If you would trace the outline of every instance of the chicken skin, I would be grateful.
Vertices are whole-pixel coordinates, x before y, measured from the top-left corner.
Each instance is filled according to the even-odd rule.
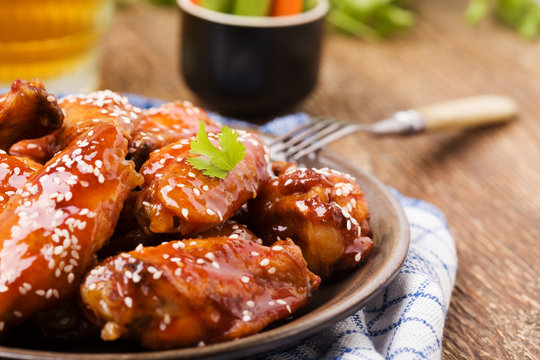
[[[64,116],[57,102],[56,97],[46,91],[43,84],[36,80],[29,82],[17,80],[12,83],[10,92],[0,95],[0,149],[7,150],[16,142],[23,139],[40,137],[50,133],[61,127]]]
[[[179,234],[158,234],[145,232],[141,229],[134,229],[118,237],[113,237],[110,242],[103,247],[97,254],[99,259],[104,259],[108,257],[116,255],[120,253],[133,250],[138,246],[156,246],[165,242],[182,239]],[[201,239],[217,237],[222,237],[241,238],[262,244],[262,239],[259,238],[244,225],[228,219],[227,221],[201,233],[196,236],[197,239]]]
[[[161,148],[172,143],[185,138],[190,138],[196,134],[199,128],[200,121],[203,120],[209,132],[215,132],[219,131],[220,126],[212,121],[203,109],[193,105],[187,101],[179,101],[172,103],[168,103],[156,108],[152,108],[144,111],[140,119],[132,130],[133,140],[130,150],[130,157],[136,164],[138,169],[148,159],[148,155],[153,151]]]
[[[266,244],[271,244],[277,239],[289,237],[300,246],[311,271],[326,279],[336,272],[354,268],[366,257],[373,245],[369,223],[369,211],[363,192],[351,176],[330,169],[305,169],[290,165],[278,164],[273,168],[278,170],[279,176],[263,186],[257,198],[249,201],[249,223]]]
[[[76,290],[86,270],[92,263],[94,254],[112,234],[124,200],[132,189],[140,184],[142,179],[134,170],[133,162],[125,160],[127,152],[127,140],[117,127],[107,124],[99,124],[79,135],[63,150],[58,153],[44,166],[33,174],[28,180],[9,200],[0,217],[0,330],[24,320],[37,311],[51,306],[71,296]]]
[[[81,134],[91,129],[100,123],[110,124],[118,128],[126,139],[131,140],[131,133],[142,111],[128,102],[127,98],[111,91],[107,90],[90,93],[88,95],[66,96],[58,102],[65,113],[65,118],[63,126],[53,133],[38,139],[23,140],[10,147],[9,154],[28,157],[40,163],[45,163],[56,153],[65,147]]]
[[[264,242],[258,237],[245,225],[231,220],[227,220],[227,221],[197,235],[197,237],[202,239],[206,238],[221,237],[229,237],[233,239],[240,238],[253,241],[261,244]]]
[[[0,212],[5,208],[7,203],[11,196],[13,196],[17,190],[23,186],[32,174],[41,168],[41,165],[29,159],[25,158],[7,155],[6,153],[0,150]]]
[[[102,327],[101,336],[104,340],[114,340],[120,337],[139,340],[145,348],[163,349],[224,341],[256,333],[273,321],[286,317],[306,303],[312,292],[318,288],[321,279],[309,271],[299,248],[290,241],[279,241],[271,248],[240,238],[221,237],[205,239],[174,241],[155,247],[143,248],[110,258],[90,271],[81,286],[81,297],[92,319]]]
[[[190,152],[190,139],[185,139],[152,152],[149,159],[139,171],[146,178],[137,197],[135,210],[140,226],[154,233],[179,233],[184,236],[191,236],[216,226],[232,216],[247,200],[256,196],[260,186],[269,176],[267,168],[269,158],[267,148],[258,135],[238,130],[238,139],[246,148],[246,155],[224,179],[214,178],[205,175],[190,164],[186,158],[193,156]],[[210,133],[208,138],[217,145],[217,135]]]

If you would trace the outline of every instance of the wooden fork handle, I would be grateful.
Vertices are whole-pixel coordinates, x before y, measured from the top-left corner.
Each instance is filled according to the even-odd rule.
[[[518,109],[517,104],[510,97],[495,95],[486,95],[453,100],[437,103],[421,107],[416,109],[423,117],[426,131],[454,128],[462,128],[478,126],[509,121],[517,116]]]

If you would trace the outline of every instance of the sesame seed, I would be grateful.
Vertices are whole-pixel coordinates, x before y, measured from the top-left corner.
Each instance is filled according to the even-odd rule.
[[[283,247],[279,246],[280,245],[276,245],[270,248],[275,251],[279,251],[283,250]]]
[[[187,218],[189,213],[188,209],[184,208],[182,208],[181,213],[182,211],[182,216],[185,218]]]
[[[245,322],[247,322],[251,320],[251,316],[247,314],[244,314],[242,320]]]
[[[250,300],[246,302],[247,306],[251,308],[253,308],[255,305],[256,304],[252,301]]]
[[[201,194],[199,189],[197,188],[193,188],[193,192],[198,196],[200,196],[200,194]]]
[[[354,259],[356,262],[360,262],[361,258],[361,254],[360,252],[356,254],[354,258]]]
[[[259,253],[255,251],[251,251],[251,255],[254,256],[258,256],[259,254]]]
[[[270,274],[274,274],[276,271],[277,270],[273,267],[272,267],[268,269],[268,273]]]
[[[24,315],[22,313],[18,311],[14,311],[13,314],[15,317],[20,318]]]
[[[129,308],[132,308],[133,304],[133,301],[131,297],[125,297],[124,300],[125,305]]]
[[[247,276],[242,276],[241,279],[242,282],[247,284],[248,282],[249,284],[250,278]]]
[[[286,305],[286,309],[287,309],[289,313],[293,313],[292,312],[291,308],[289,304]]]
[[[266,259],[261,260],[260,265],[263,266],[267,266],[269,263],[269,259],[265,258]]]
[[[134,273],[132,277],[132,279],[134,283],[138,283],[141,279],[141,277],[138,273]]]
[[[276,302],[282,305],[286,305],[287,304],[284,300],[280,299],[279,299],[275,301],[278,301]]]
[[[68,283],[72,283],[74,279],[74,277],[75,277],[73,273],[69,273],[68,278],[67,276]]]
[[[196,260],[196,263],[199,264],[203,264],[204,262],[204,260],[200,258]]]
[[[215,215],[215,212],[212,210],[207,208],[206,211],[207,214],[211,216]]]
[[[177,241],[172,244],[173,248],[176,248],[174,249],[178,250],[178,248],[185,248],[185,244],[181,241]]]
[[[161,277],[162,273],[163,272],[159,271],[153,274],[153,278],[154,280],[158,280]]]

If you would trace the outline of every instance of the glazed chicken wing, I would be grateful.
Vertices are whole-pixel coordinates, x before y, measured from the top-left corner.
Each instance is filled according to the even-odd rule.
[[[258,332],[271,322],[289,315],[306,303],[312,292],[318,288],[320,279],[308,270],[299,248],[290,241],[279,241],[271,248],[240,238],[221,237],[195,240],[173,241],[156,247],[142,248],[110,258],[90,271],[81,286],[81,297],[91,316],[102,328],[101,337],[106,340],[114,340],[121,337],[139,340],[143,346],[154,349],[161,349],[216,342],[233,339]]]
[[[258,197],[250,201],[248,215],[252,226],[268,245],[277,239],[289,237],[300,246],[311,271],[324,278],[331,276],[334,272],[356,267],[372,248],[373,242],[369,237],[371,233],[368,208],[363,192],[351,176],[330,169],[305,169],[290,165],[277,164],[281,172],[278,177],[263,186]]]
[[[136,124],[132,132],[133,136],[133,140],[130,151],[130,157],[136,164],[138,169],[148,159],[148,155],[153,151],[161,148],[172,143],[185,138],[190,138],[196,134],[199,127],[200,120],[203,120],[208,131],[213,132],[219,131],[220,126],[212,121],[203,109],[197,107],[186,101],[177,101],[179,102],[165,104],[157,108],[152,108],[144,111],[140,119]]]
[[[8,150],[11,145],[18,141],[23,139],[40,137],[50,133],[59,128],[62,124],[64,116],[58,104],[55,96],[47,92],[42,83],[36,80],[29,82],[17,80],[11,85],[11,91],[0,96],[0,149]]]
[[[217,225],[232,216],[247,200],[256,196],[260,186],[268,177],[268,149],[256,134],[239,131],[238,139],[246,148],[246,157],[223,179],[208,177],[191,165],[186,159],[190,154],[190,139],[185,139],[150,153],[150,157],[140,170],[145,179],[142,189],[137,196],[135,211],[141,226],[155,233],[179,233],[185,236],[191,236]],[[214,134],[209,134],[210,140],[216,144],[218,137]]]
[[[58,302],[74,293],[87,267],[91,265],[95,253],[111,235],[125,198],[132,189],[141,183],[141,178],[134,170],[133,162],[124,160],[127,153],[127,141],[119,129],[112,125],[102,123],[81,134],[32,176],[9,200],[4,211],[0,212],[0,289],[0,331],[9,325],[21,322],[33,313]]]
[[[106,90],[91,93],[87,95],[68,96],[61,99],[59,103],[65,114],[64,124],[60,129],[49,135],[37,139],[23,140],[13,145],[9,150],[9,154],[28,157],[40,163],[46,163],[54,154],[63,149],[77,137],[87,131],[100,124],[108,124],[113,125],[119,129],[126,139],[131,140],[131,133],[142,111],[128,102],[126,98],[111,91]]]

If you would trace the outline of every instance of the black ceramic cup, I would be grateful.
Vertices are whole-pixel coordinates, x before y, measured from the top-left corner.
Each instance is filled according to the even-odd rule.
[[[298,15],[275,17],[247,17],[215,12],[196,5],[189,0],[177,0],[182,16],[181,43],[181,71],[188,86],[207,108],[225,114],[239,116],[262,116],[283,113],[304,99],[312,90],[317,82],[324,31],[324,18],[328,10],[328,0],[319,0],[314,8]]]

